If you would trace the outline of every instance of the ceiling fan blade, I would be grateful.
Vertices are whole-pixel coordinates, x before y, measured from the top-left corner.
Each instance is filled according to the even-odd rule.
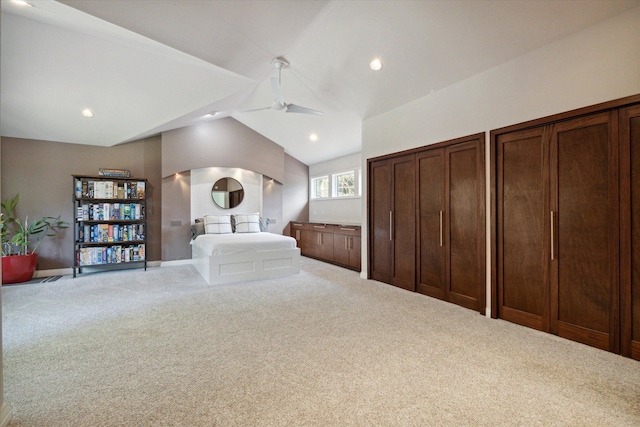
[[[292,104],[286,104],[286,112],[289,113],[302,113],[306,114],[323,115],[323,112],[303,107]]]
[[[271,106],[267,107],[266,107],[254,109],[240,111],[241,113],[250,112],[265,110],[271,109]]]
[[[284,105],[283,96],[280,84],[277,78],[272,76],[271,81],[272,91],[274,99],[274,100],[280,104]]]

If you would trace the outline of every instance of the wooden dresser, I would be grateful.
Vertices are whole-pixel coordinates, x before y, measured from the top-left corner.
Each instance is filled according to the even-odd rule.
[[[361,226],[357,225],[345,225],[320,223],[303,221],[304,222],[290,222],[290,227],[291,237],[295,238],[302,255],[338,265],[358,271],[361,269]]]

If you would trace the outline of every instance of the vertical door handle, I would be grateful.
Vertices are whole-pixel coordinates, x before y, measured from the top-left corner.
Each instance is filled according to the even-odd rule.
[[[296,230],[296,240],[300,240],[300,230]]]
[[[439,237],[440,241],[439,241],[441,248],[443,245],[443,211],[440,211],[439,214],[439,227],[440,233]]]
[[[389,240],[392,241],[393,239],[393,211],[390,211],[389,214]]]
[[[349,249],[348,244],[348,236],[345,236],[345,250],[348,250]]]
[[[555,256],[554,251],[554,211],[550,211],[550,248],[551,260],[554,260]]]

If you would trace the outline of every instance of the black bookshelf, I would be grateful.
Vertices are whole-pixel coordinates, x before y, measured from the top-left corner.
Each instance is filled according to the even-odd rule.
[[[146,211],[147,179],[100,176],[73,175],[74,231],[74,256],[73,277],[87,267],[93,268],[138,265],[146,270],[147,266],[146,256],[147,230]]]

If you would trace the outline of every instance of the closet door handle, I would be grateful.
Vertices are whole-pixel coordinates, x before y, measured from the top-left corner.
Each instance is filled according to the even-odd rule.
[[[554,251],[554,211],[550,211],[550,248],[551,260],[554,260],[555,256]]]
[[[440,211],[439,214],[439,232],[440,230],[439,239],[440,239],[439,243],[442,248],[443,244],[443,211]]]
[[[346,235],[345,237],[345,250],[348,250],[349,249],[348,244],[348,239],[349,239]]]
[[[390,211],[389,214],[389,240],[392,241],[393,239],[393,211]]]

